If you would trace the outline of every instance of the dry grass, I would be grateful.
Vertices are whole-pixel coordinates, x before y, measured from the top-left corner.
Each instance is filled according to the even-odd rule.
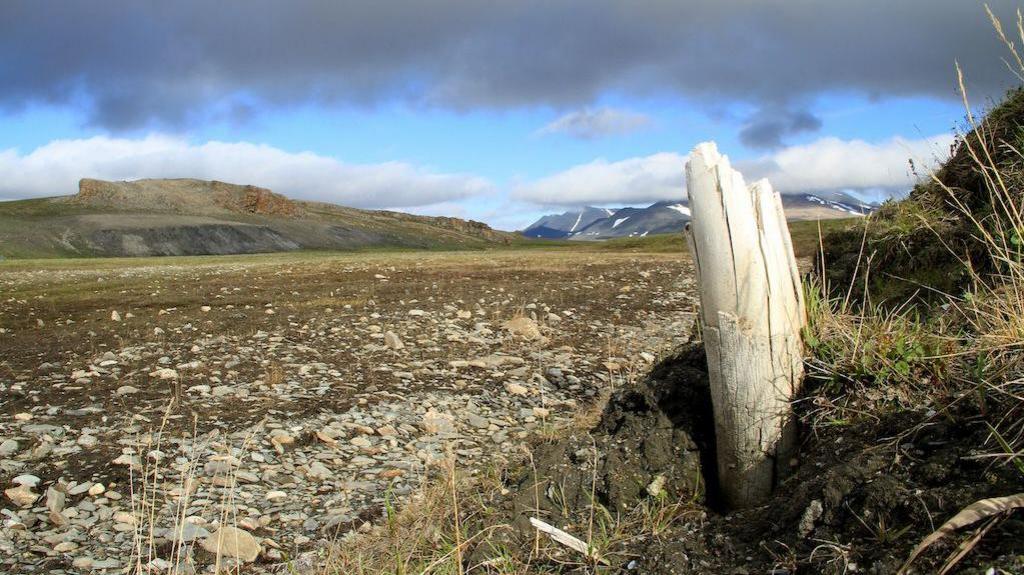
[[[440,476],[422,486],[421,490],[399,507],[389,501],[382,523],[334,543],[320,572],[326,575],[357,574],[446,574],[483,573],[497,575],[517,575],[555,573],[589,573],[603,570],[609,565],[624,565],[632,558],[621,551],[637,542],[666,537],[672,528],[683,522],[699,525],[706,515],[699,504],[702,494],[698,492],[675,502],[662,495],[649,497],[626,515],[613,514],[592,497],[587,509],[573,510],[587,530],[573,534],[588,544],[589,557],[571,550],[537,531],[532,538],[517,534],[515,527],[501,521],[504,516],[495,505],[507,492],[502,482],[503,466],[496,466],[475,477],[461,477],[455,458],[450,458],[440,465]],[[513,465],[532,465],[529,452],[525,451]]]
[[[916,198],[887,207],[885,229],[899,236],[900,221],[927,226],[936,233],[933,241],[949,248],[946,259],[959,264],[969,282],[961,293],[944,293],[922,284],[919,291],[931,291],[927,307],[915,303],[872,305],[869,287],[874,269],[870,250],[864,248],[869,231],[867,227],[851,286],[809,285],[808,290],[809,328],[805,338],[812,353],[808,373],[816,383],[803,411],[812,429],[878,419],[888,413],[913,411],[952,418],[963,411],[986,422],[991,432],[985,445],[977,446],[978,458],[1019,470],[1024,479],[1024,176],[1024,153],[1018,140],[1021,118],[1003,109],[981,121],[974,115],[968,100],[961,70],[958,78],[968,119],[951,160],[924,185],[931,198]],[[999,21],[989,12],[998,35],[1010,51],[1009,66],[1024,80],[1024,62],[1016,47],[1024,44],[1024,18],[1019,11],[1015,29],[1018,40],[1012,42]],[[968,251],[948,245],[942,231],[953,225],[961,226],[974,247]],[[863,294],[859,300],[850,294]]]

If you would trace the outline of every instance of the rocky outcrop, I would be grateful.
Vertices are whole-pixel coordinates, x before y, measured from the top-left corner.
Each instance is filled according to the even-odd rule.
[[[115,182],[84,178],[79,181],[79,193],[72,198],[72,202],[97,207],[107,207],[125,210],[138,210],[196,214],[231,213],[270,216],[291,217],[299,215],[301,211],[297,203],[268,189],[250,185],[239,185],[216,181],[208,181],[189,179],[150,179]]]
[[[292,216],[296,215],[299,211],[296,203],[281,195],[274,193],[268,189],[250,185],[240,186],[217,181],[210,182],[214,199],[217,204],[232,211],[259,215]]]

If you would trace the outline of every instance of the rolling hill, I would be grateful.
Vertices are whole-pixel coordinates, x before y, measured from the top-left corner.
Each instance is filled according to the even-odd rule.
[[[517,235],[491,229],[487,224],[453,218],[419,216],[395,212],[362,210],[324,203],[296,201],[261,187],[188,179],[139,180],[126,183],[83,179],[77,195],[4,202],[0,202],[0,256],[8,258],[43,257],[195,255],[273,252],[306,249],[409,248],[481,248],[512,243]]]

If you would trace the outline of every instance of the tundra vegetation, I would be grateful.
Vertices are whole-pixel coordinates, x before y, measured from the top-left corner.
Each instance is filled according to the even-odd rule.
[[[866,219],[793,229],[808,309],[804,387],[792,406],[800,428],[786,477],[761,506],[726,510],[716,470],[714,425],[702,333],[689,331],[697,312],[692,265],[680,238],[655,237],[570,247],[556,241],[484,252],[296,253],[237,257],[5,262],[0,268],[4,296],[0,302],[0,479],[5,490],[0,562],[8,572],[118,570],[134,573],[241,572],[397,574],[658,573],[1019,573],[1024,571],[1024,223],[1024,91],[1014,91],[982,117],[969,112],[949,160],[910,193]],[[997,22],[1021,77],[1024,63]]]
[[[1024,91],[1014,90],[983,115],[969,111],[948,159],[934,174],[924,175],[906,200],[887,203],[879,212],[858,222],[837,224],[812,237],[794,229],[797,254],[816,253],[803,261],[809,324],[803,336],[808,348],[805,387],[793,406],[800,423],[800,439],[789,474],[766,504],[749,510],[725,511],[716,488],[708,384],[699,334],[612,396],[604,407],[560,434],[538,438],[518,462],[475,479],[452,474],[405,508],[389,515],[374,536],[339,543],[336,572],[545,573],[590,572],[709,573],[1020,573],[1024,567],[1024,395]],[[610,241],[603,249],[680,249],[683,238]],[[1011,68],[1024,77],[1024,62],[1014,48],[1024,41],[1024,25],[1017,21],[1012,43],[999,22],[993,24],[1010,51]],[[536,528],[535,517],[584,542],[584,552]]]

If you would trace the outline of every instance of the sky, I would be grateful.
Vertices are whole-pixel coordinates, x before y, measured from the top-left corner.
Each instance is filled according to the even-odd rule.
[[[5,0],[0,5],[0,200],[73,194],[81,177],[116,179],[190,177],[264,186],[293,198],[481,220],[501,229],[522,229],[542,214],[588,205],[639,205],[685,197],[684,167],[688,151],[702,141],[714,140],[749,180],[766,176],[783,193],[848,191],[872,200],[901,194],[946,155],[965,116],[954,63],[961,65],[971,106],[982,111],[1020,81],[1005,65],[1006,54],[981,3],[973,0],[644,0],[462,0],[356,1],[178,0],[174,2]],[[1008,0],[988,2],[1009,31],[1015,29],[1017,4]]]

